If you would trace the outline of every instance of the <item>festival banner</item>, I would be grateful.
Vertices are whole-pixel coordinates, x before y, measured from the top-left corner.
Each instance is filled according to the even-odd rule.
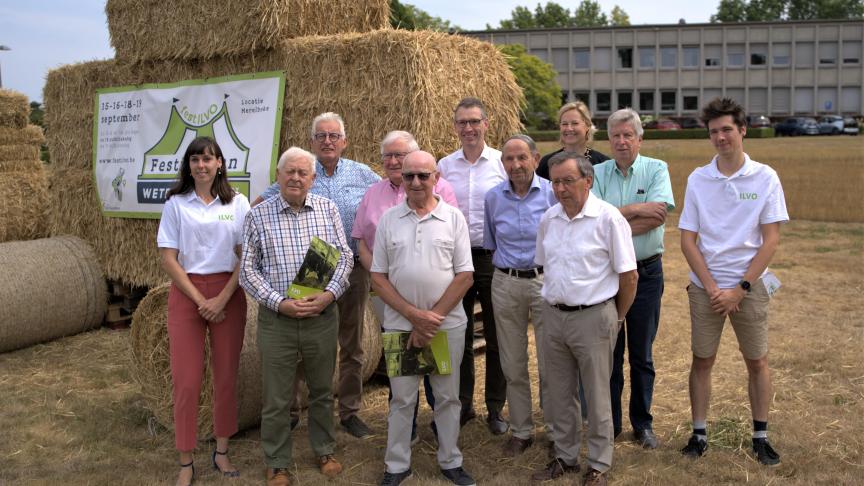
[[[94,178],[104,215],[125,218],[160,218],[167,192],[175,182],[185,151],[191,141],[200,136],[214,137],[223,152],[223,170],[227,171],[231,185],[252,201],[268,187],[277,162],[285,80],[283,72],[267,72],[167,83],[97,89],[93,134],[93,157]]]

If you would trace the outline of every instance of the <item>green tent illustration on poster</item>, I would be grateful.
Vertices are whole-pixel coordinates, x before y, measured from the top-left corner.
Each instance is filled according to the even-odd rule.
[[[178,99],[174,98],[168,123],[162,136],[144,155],[142,170],[139,176],[139,202],[160,204],[164,202],[165,191],[173,183],[188,144],[197,137],[208,136],[215,139],[222,150],[224,158],[224,166],[232,186],[240,192],[249,195],[250,174],[247,170],[249,155],[249,149],[238,137],[231,122],[227,107],[227,103],[224,99],[219,110],[216,105],[211,105],[207,112],[199,114],[191,114],[186,111],[186,107],[181,108],[189,118],[204,121],[202,125],[195,125],[185,119],[178,108]]]

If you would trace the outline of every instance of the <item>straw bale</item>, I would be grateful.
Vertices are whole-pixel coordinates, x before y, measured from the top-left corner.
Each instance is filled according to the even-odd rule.
[[[48,178],[45,169],[40,164],[28,170],[0,171],[0,200],[3,204],[3,209],[0,213],[0,241],[30,240],[44,237],[48,235],[48,210],[49,206],[48,187]],[[0,170],[4,166],[0,162]]]
[[[309,146],[309,124],[316,115],[327,110],[340,113],[345,118],[349,144],[344,156],[366,163],[381,174],[379,142],[389,130],[400,129],[413,132],[422,148],[440,157],[459,147],[452,125],[453,109],[461,98],[474,95],[486,102],[490,125],[486,140],[494,147],[521,128],[518,114],[522,94],[501,53],[490,44],[470,38],[427,31],[381,30],[369,33],[308,37],[286,40],[276,48],[242,56],[222,57],[204,61],[163,61],[132,64],[120,61],[95,61],[54,69],[48,75],[45,90],[45,116],[52,166],[63,169],[72,168],[90,172],[92,164],[93,97],[97,88],[184,80],[263,71],[285,70],[286,79],[280,147]],[[109,278],[151,287],[163,281],[155,243],[156,222],[127,219],[104,220],[96,198],[91,180],[73,189],[79,197],[59,197],[52,225],[52,234],[76,234],[92,243]],[[69,190],[71,182],[63,178],[51,178]]]
[[[33,125],[25,125],[27,126],[17,128],[0,126],[0,146],[5,145],[30,144],[38,146],[45,143],[45,138],[42,130],[39,126]]]
[[[41,150],[40,145],[32,144],[14,144],[12,145],[0,145],[0,170],[5,170],[1,167],[8,162],[15,162],[21,160],[40,160]]]
[[[131,357],[130,370],[134,380],[140,385],[146,406],[154,415],[157,421],[168,429],[173,430],[173,409],[172,384],[167,326],[167,304],[170,285],[166,283],[150,290],[134,312],[130,339]],[[241,430],[259,425],[262,402],[261,364],[257,344],[257,324],[258,304],[247,295],[247,317],[243,349],[241,353],[237,382],[238,412],[238,425]],[[209,360],[209,344],[205,344],[205,377],[199,402],[198,427],[198,438],[210,437],[212,430],[212,373]],[[370,319],[370,314],[367,310],[364,332],[379,337],[364,338],[365,361],[363,366],[364,382],[370,377],[382,354],[378,321]]]
[[[13,172],[17,171],[30,172],[39,171],[40,169],[44,169],[44,165],[42,161],[37,158],[33,158],[34,159],[6,160],[0,159],[0,172]],[[45,188],[47,192],[47,183]],[[47,181],[47,173],[46,176],[46,183]]]
[[[118,59],[130,61],[178,59],[208,59],[219,56],[246,54],[256,50],[276,47],[284,39],[315,35],[327,35],[383,29],[389,27],[390,5],[389,0],[256,0],[246,1],[226,0],[203,2],[196,0],[108,0],[106,7],[111,44],[116,50]]]
[[[29,241],[0,243],[0,267],[4,270],[0,285],[0,352],[23,348],[34,344],[82,332],[101,325],[107,306],[107,292],[104,278],[94,253],[85,241],[72,237],[59,237]]]
[[[4,127],[20,129],[25,128],[29,120],[30,110],[28,99],[24,94],[15,91],[4,89],[0,89],[0,127]]]

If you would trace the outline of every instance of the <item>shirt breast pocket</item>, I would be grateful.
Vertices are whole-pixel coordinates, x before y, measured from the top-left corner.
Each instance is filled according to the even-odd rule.
[[[397,241],[391,241],[387,243],[386,249],[389,266],[393,268],[397,268],[406,265],[408,256],[407,253],[408,246],[405,242]]]
[[[453,265],[453,254],[455,246],[455,242],[453,239],[439,238],[435,238],[432,243],[432,249],[431,262],[434,267],[444,270],[452,269]]]

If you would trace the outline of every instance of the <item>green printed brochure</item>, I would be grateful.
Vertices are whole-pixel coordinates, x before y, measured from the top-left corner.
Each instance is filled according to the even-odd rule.
[[[446,331],[438,331],[428,344],[422,348],[408,347],[411,332],[394,332],[382,332],[383,351],[386,364],[388,377],[432,374],[449,375],[451,371],[451,363]]]
[[[341,253],[336,247],[315,236],[313,236],[303,262],[294,279],[286,293],[287,298],[300,299],[323,292],[333,276],[340,257]]]

